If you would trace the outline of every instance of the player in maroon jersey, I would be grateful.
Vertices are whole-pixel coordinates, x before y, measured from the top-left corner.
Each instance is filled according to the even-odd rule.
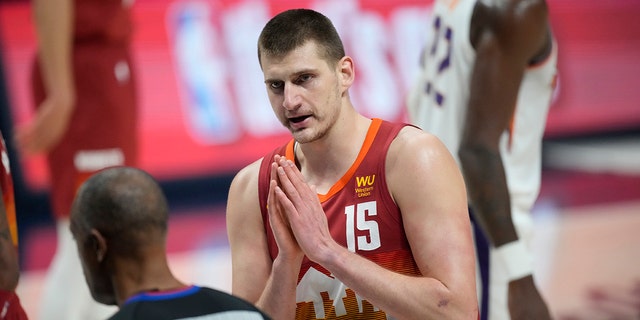
[[[77,188],[89,175],[105,167],[121,165],[135,165],[137,145],[136,133],[137,109],[135,90],[135,69],[132,62],[130,48],[132,33],[131,7],[133,0],[36,0],[32,2],[38,39],[38,48],[33,70],[33,95],[37,113],[30,122],[18,129],[17,138],[21,149],[28,154],[46,153],[51,185],[51,204],[57,227],[58,242],[54,258],[49,268],[42,295],[40,319],[83,319],[102,319],[113,311],[94,302],[90,297],[80,273],[80,265],[68,228],[70,206]]]
[[[268,22],[258,40],[259,58],[270,102],[276,116],[293,135],[291,142],[241,170],[234,179],[230,188],[227,209],[227,222],[233,268],[232,292],[258,305],[275,319],[476,319],[478,315],[476,296],[474,255],[464,182],[452,156],[437,138],[414,127],[367,118],[357,112],[350,100],[348,90],[355,79],[355,61],[345,53],[341,40],[330,20],[318,12],[305,9],[284,11]]]
[[[12,179],[10,173],[9,159],[2,134],[0,132],[0,152],[1,156],[0,171],[0,213],[0,320],[16,320],[27,319],[27,316],[21,305],[20,300],[16,294],[15,290],[18,284],[20,274],[19,263],[17,248],[18,243],[17,226],[15,211],[15,203]]]

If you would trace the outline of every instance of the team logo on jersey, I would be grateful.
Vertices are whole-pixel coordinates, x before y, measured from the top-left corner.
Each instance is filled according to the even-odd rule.
[[[325,319],[329,320],[350,319],[387,319],[386,315],[384,311],[380,310],[367,301],[363,299],[352,290],[348,288],[339,280],[332,276],[329,276],[311,267],[302,278],[297,286],[296,293],[297,307],[296,314],[296,319]]]
[[[356,176],[356,183],[355,194],[360,198],[364,197],[371,196],[372,192],[374,188],[375,178],[375,173],[374,175],[360,176]]]

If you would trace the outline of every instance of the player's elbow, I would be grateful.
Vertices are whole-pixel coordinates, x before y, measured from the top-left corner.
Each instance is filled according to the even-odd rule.
[[[439,320],[443,319],[450,320],[477,320],[478,316],[478,306],[476,294],[475,282],[467,282],[448,283],[450,284],[439,283],[435,286],[431,286],[429,291],[415,296],[414,304],[417,308],[404,308],[407,313],[394,315],[399,319],[435,319]],[[474,279],[473,273],[464,279]],[[425,299],[425,296],[430,298]]]
[[[462,167],[463,171],[467,171],[474,170],[474,168],[482,168],[491,164],[492,162],[500,159],[500,153],[498,147],[476,142],[467,142],[461,144],[457,153],[459,158],[461,167]]]
[[[435,302],[436,306],[431,310],[435,310],[434,314],[430,315],[429,319],[446,319],[477,320],[478,316],[478,306],[475,297],[475,295],[467,297],[460,295],[456,295],[450,294],[449,297],[445,297]]]

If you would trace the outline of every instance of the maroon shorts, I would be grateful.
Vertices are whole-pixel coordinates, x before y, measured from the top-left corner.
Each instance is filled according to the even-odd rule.
[[[73,52],[73,71],[76,88],[76,105],[69,126],[60,143],[51,150],[47,157],[47,161],[50,177],[52,211],[56,218],[67,217],[77,188],[93,173],[105,167],[117,165],[135,166],[137,162],[137,120],[138,116],[135,80],[135,71],[129,51],[126,47],[95,44],[84,44],[80,46],[75,46]],[[34,100],[36,107],[45,99],[45,93],[37,61],[33,70],[33,84]]]
[[[14,292],[10,291],[6,291],[0,290],[0,320],[24,320],[28,319],[26,313],[21,305],[20,301],[18,297]]]

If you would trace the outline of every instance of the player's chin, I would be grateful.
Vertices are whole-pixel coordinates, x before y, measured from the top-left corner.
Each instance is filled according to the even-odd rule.
[[[315,140],[317,135],[309,128],[302,128],[304,129],[293,130],[291,131],[293,136],[294,140],[300,144],[302,144],[312,142]]]

